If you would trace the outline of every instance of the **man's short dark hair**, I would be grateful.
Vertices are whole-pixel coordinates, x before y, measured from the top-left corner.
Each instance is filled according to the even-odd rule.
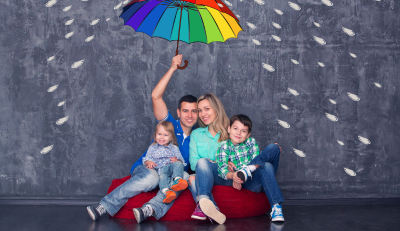
[[[235,115],[230,118],[230,128],[236,120],[237,121],[238,121],[242,123],[243,125],[248,127],[248,132],[250,133],[252,129],[252,122],[248,116],[241,114],[237,114],[239,115]]]
[[[191,95],[187,95],[183,96],[179,101],[178,108],[180,111],[181,107],[182,102],[195,103],[197,102],[197,98],[195,96]]]

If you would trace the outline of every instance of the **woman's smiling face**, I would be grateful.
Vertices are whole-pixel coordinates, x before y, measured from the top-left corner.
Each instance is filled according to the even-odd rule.
[[[209,101],[206,98],[198,103],[198,115],[202,121],[206,126],[210,125],[216,118],[217,117],[216,113],[210,105]]]

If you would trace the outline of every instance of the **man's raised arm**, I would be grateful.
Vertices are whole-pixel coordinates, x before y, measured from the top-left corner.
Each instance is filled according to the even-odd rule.
[[[176,55],[172,60],[171,67],[166,73],[160,80],[153,90],[152,95],[153,111],[156,119],[160,121],[161,120],[165,118],[168,114],[168,110],[166,105],[162,97],[174,72],[177,70],[177,66],[180,66],[182,62],[182,55]]]

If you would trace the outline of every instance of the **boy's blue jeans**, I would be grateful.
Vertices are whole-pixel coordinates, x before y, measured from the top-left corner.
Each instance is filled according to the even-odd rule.
[[[183,178],[184,166],[182,162],[181,161],[177,161],[173,163],[171,163],[159,169],[159,174],[160,172],[159,178],[160,176],[159,185],[160,190],[162,190],[165,188],[169,188],[171,187],[175,177],[178,177]]]
[[[275,144],[270,144],[256,157],[248,165],[260,165],[252,174],[252,178],[250,178],[243,184],[243,188],[247,189],[254,192],[258,192],[265,191],[271,205],[282,202],[284,201],[283,196],[276,181],[275,176],[279,163],[280,151],[279,146]],[[203,198],[207,198],[211,200],[216,204],[212,197],[211,192],[213,185],[219,185],[232,186],[232,180],[225,180],[218,176],[218,165],[208,159],[204,158],[197,161],[196,172],[196,188],[198,197],[194,198],[196,202]]]

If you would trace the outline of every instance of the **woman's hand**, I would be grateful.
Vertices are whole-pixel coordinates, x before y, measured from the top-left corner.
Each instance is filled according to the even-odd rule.
[[[157,164],[153,163],[155,162],[149,161],[147,161],[145,162],[146,168],[150,169],[154,169],[155,168]]]
[[[228,161],[228,170],[231,172],[235,172],[236,167],[234,163],[233,165],[233,162]]]
[[[233,176],[233,182],[240,184],[244,183],[243,182],[237,175],[237,172],[235,172]]]
[[[172,161],[170,162],[173,163],[177,161],[178,161],[177,157],[174,157],[169,159]]]
[[[190,175],[188,180],[189,184],[190,186],[192,182],[194,179],[195,181],[195,175]]]
[[[238,183],[234,181],[233,180],[233,185],[232,185],[235,189],[240,190],[241,190],[242,186],[242,184]]]

